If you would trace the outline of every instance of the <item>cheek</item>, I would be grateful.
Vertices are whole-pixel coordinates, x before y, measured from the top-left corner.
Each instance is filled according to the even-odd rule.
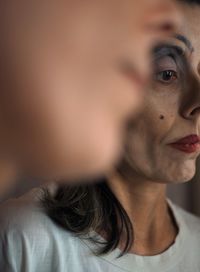
[[[146,112],[145,113],[149,120],[148,121],[149,123],[152,127],[152,131],[155,131],[154,135],[160,135],[162,137],[171,129],[178,115],[178,108],[180,97],[179,92],[175,86],[161,86],[163,85],[154,82],[152,88],[150,88],[148,97],[146,98],[145,103]]]
[[[175,119],[173,115],[165,112],[162,110],[154,112],[151,113],[148,113],[149,119],[148,117],[145,123],[148,128],[148,136],[154,143],[154,141],[158,141],[160,142],[168,133],[171,129],[172,128],[174,123],[174,119]]]
[[[134,169],[140,169],[140,172],[144,172],[146,176],[152,176],[153,172],[156,172],[160,167],[162,171],[162,167],[165,160],[163,160],[163,153],[162,144],[164,140],[173,126],[174,120],[174,115],[160,110],[155,110],[156,107],[152,107],[143,113],[132,125],[131,132],[129,136],[129,140],[127,148],[127,152],[130,160]]]
[[[170,137],[170,134],[173,133],[175,127],[177,116],[177,115],[171,112],[167,113],[163,113],[163,111],[161,111],[157,116],[157,122],[155,122],[155,131],[158,131],[158,135],[159,133],[161,143],[167,141],[168,137]]]
[[[152,94],[153,99],[147,104],[143,119],[145,120],[146,124],[149,128],[149,131],[150,135],[148,136],[152,136],[152,140],[155,139],[161,139],[170,131],[174,124],[176,117],[177,117],[176,108],[172,102],[171,97],[161,96],[156,96],[155,98],[155,94]]]
[[[166,110],[165,111],[165,107],[159,106],[156,106],[160,103],[149,103],[145,105],[145,111],[138,117],[136,121],[133,122],[130,131],[131,131],[131,135],[129,138],[131,142],[130,144],[136,148],[144,151],[144,149],[148,150],[154,147],[154,148],[159,147],[159,145],[172,128],[174,124],[175,120],[175,114]]]

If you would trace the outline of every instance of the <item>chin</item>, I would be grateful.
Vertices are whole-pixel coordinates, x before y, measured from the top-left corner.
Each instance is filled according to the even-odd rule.
[[[168,174],[166,178],[166,183],[169,184],[178,184],[185,183],[191,180],[195,175],[196,171],[196,167],[195,163],[191,161],[192,162],[189,162],[179,166],[177,166],[175,171],[170,172],[170,168]]]
[[[185,183],[189,181],[195,176],[196,170],[196,161],[194,160],[187,160],[185,161],[169,163],[164,167],[160,165],[158,165],[160,166],[148,175],[146,177],[153,181],[156,181],[157,183],[168,184],[178,184]]]
[[[185,183],[190,181],[194,176],[196,174],[187,175],[189,174],[183,174],[181,175],[180,173],[179,177],[176,178],[172,181],[169,183],[178,184]]]

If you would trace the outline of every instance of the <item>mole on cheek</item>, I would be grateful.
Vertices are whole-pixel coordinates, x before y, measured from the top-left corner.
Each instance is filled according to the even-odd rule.
[[[159,120],[164,120],[166,118],[162,115],[161,114],[159,118],[161,119]]]

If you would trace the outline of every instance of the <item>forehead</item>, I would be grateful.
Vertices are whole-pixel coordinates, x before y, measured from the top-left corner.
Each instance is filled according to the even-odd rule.
[[[184,19],[180,28],[178,32],[189,40],[191,44],[194,49],[194,51],[200,55],[200,4],[198,5],[194,5],[182,4],[181,7],[183,13],[183,17]]]
[[[178,35],[180,35],[187,39],[192,49],[192,51],[188,50],[185,52],[189,52],[189,62],[194,71],[198,73],[199,76],[200,72],[200,22],[200,4],[189,4],[182,3],[180,6],[183,15],[183,19],[182,24],[179,29],[178,31]],[[188,48],[187,43],[184,43],[184,41],[181,41],[182,44],[184,48]]]
[[[6,28],[10,27],[11,29],[16,28],[24,29],[29,32],[29,28],[35,28],[38,32],[43,30],[44,26],[54,30],[56,28],[65,32],[69,33],[70,31],[74,33],[76,29],[76,26],[83,29],[93,29],[93,31],[101,31],[102,35],[110,31],[113,35],[117,35],[122,28],[121,32],[128,32],[127,28],[133,29],[135,17],[139,17],[139,13],[133,15],[132,11],[134,7],[134,1],[128,0],[110,0],[108,1],[104,0],[100,1],[96,0],[45,0],[22,0],[14,1],[16,0],[5,1],[5,4],[0,0],[0,20],[2,28]]]

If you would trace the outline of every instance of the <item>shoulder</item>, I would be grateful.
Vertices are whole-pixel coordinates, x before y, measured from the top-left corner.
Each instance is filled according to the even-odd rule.
[[[37,232],[37,229],[42,230],[48,220],[48,218],[45,214],[41,205],[40,204],[41,189],[34,189],[20,198],[8,200],[0,206],[0,221],[1,223],[0,234],[3,234],[3,232],[9,233],[13,230],[22,232],[25,231],[32,231]],[[36,224],[38,228],[35,228]]]
[[[60,232],[65,231],[55,224],[48,216],[45,212],[41,201],[43,194],[42,188],[37,188],[32,190],[28,193],[19,198],[10,200],[4,203],[0,207],[0,234],[4,233],[3,232],[8,234],[13,231],[18,231],[22,234],[26,235],[30,234],[30,239],[34,234],[34,239],[38,237],[43,236],[43,241],[46,236],[51,232],[51,236],[53,236]],[[69,232],[65,232],[70,237]]]
[[[20,267],[25,259],[27,260],[26,265],[31,265],[31,269],[38,271],[35,267],[41,264],[47,267],[46,271],[51,271],[49,267],[53,266],[52,261],[63,257],[56,252],[65,252],[65,257],[66,259],[73,249],[78,240],[70,233],[56,225],[46,214],[40,202],[41,193],[41,189],[34,189],[29,193],[17,199],[10,200],[0,206],[0,259],[4,259],[5,263],[0,265],[5,265],[9,264],[14,267]],[[10,266],[8,271],[13,271]],[[30,271],[28,266],[26,271]]]

